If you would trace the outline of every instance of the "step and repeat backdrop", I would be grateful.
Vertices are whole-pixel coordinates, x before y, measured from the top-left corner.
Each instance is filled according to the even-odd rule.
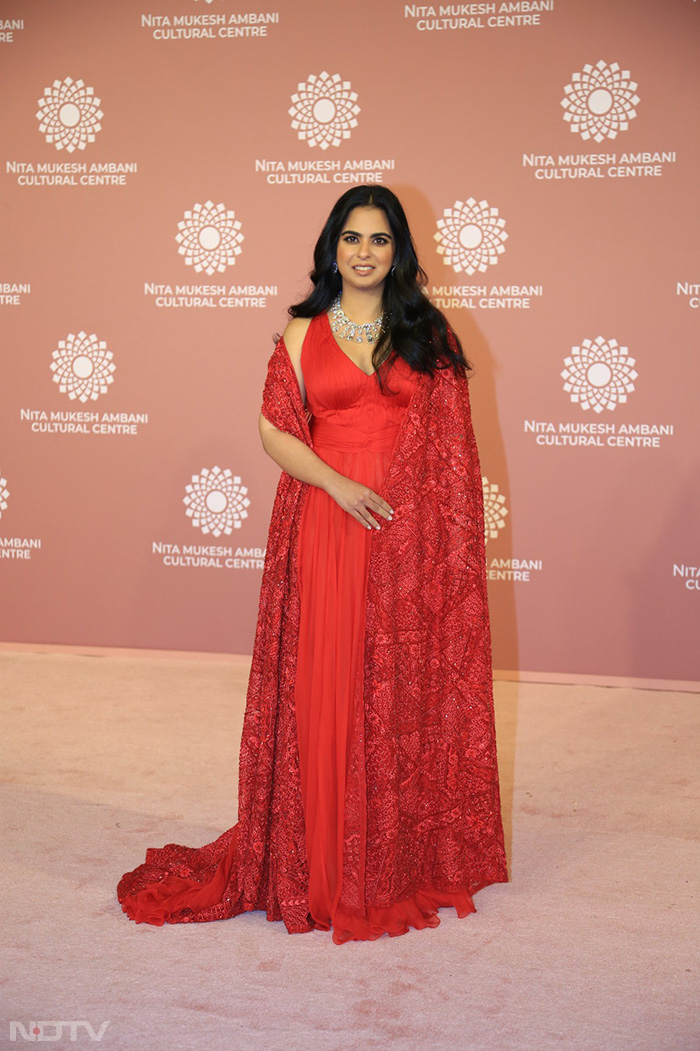
[[[295,0],[54,0],[5,0],[0,21],[2,75],[0,320],[3,334],[0,385],[0,640],[247,653],[251,651],[270,510],[279,471],[260,449],[257,421],[266,366],[289,306],[306,291],[313,244],[336,197],[357,183],[387,184],[405,203],[433,298],[459,333],[473,365],[472,402],[482,461],[495,666],[532,674],[695,682],[700,678],[700,398],[700,202],[700,3],[690,0],[538,0],[433,5],[359,0],[351,6]]]

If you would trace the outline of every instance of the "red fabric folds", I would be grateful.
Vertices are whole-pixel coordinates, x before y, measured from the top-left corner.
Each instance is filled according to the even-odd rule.
[[[468,382],[449,369],[419,377],[397,439],[381,492],[395,510],[394,522],[374,536],[368,573],[364,654],[364,705],[357,707],[349,743],[342,852],[343,884],[334,926],[335,942],[403,933],[410,927],[436,926],[438,907],[452,904],[461,916],[475,910],[470,896],[485,885],[507,881],[493,716],[489,622],[487,610],[481,473],[470,419]],[[173,845],[147,852],[146,863],[121,879],[117,893],[125,912],[138,922],[205,922],[264,908],[270,921],[282,919],[290,933],[310,931],[309,882],[294,693],[299,625],[298,556],[299,525],[308,487],[282,472],[272,514],[240,753],[238,825],[199,850]],[[280,339],[269,363],[262,412],[275,426],[312,445],[306,414],[286,347]]]
[[[136,922],[160,926],[167,922],[176,922],[176,918],[185,909],[193,913],[203,911],[216,905],[221,901],[230,879],[237,855],[237,834],[238,826],[234,826],[227,851],[219,862],[211,878],[203,883],[196,879],[180,876],[172,872],[166,873],[163,879],[155,883],[150,883],[135,893],[127,893],[122,900],[123,911]]]
[[[403,902],[387,907],[368,907],[366,919],[357,917],[340,908],[335,912],[332,939],[337,945],[354,940],[375,940],[386,932],[391,938],[408,933],[410,928],[421,929],[438,927],[441,922],[437,913],[440,907],[454,907],[459,917],[463,918],[476,910],[470,895],[464,891],[449,894],[431,890],[416,892]]]

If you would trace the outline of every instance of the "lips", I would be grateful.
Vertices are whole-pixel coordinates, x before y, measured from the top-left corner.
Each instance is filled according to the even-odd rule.
[[[354,266],[353,269],[356,273],[365,274],[372,272],[374,270],[374,266],[363,265],[358,266]]]

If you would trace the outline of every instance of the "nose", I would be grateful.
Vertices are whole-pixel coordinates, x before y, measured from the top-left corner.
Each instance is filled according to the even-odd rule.
[[[361,240],[358,246],[357,253],[359,257],[364,258],[368,257],[370,255],[370,251],[371,243],[369,238]]]

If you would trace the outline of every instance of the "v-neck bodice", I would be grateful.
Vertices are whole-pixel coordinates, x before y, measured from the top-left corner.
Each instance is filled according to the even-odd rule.
[[[329,316],[328,314],[321,315],[330,331],[331,338],[340,352],[341,352],[361,373],[369,378],[374,375],[374,370],[370,373],[366,372],[354,359],[350,354],[346,352],[335,338]]]
[[[301,362],[308,407],[311,414],[311,432],[314,445],[381,452],[392,448],[415,387],[417,375],[402,359],[398,359],[387,373],[385,384],[386,393],[381,390],[376,374],[366,374],[341,348],[333,335],[327,314],[321,314],[312,319],[302,347]]]

